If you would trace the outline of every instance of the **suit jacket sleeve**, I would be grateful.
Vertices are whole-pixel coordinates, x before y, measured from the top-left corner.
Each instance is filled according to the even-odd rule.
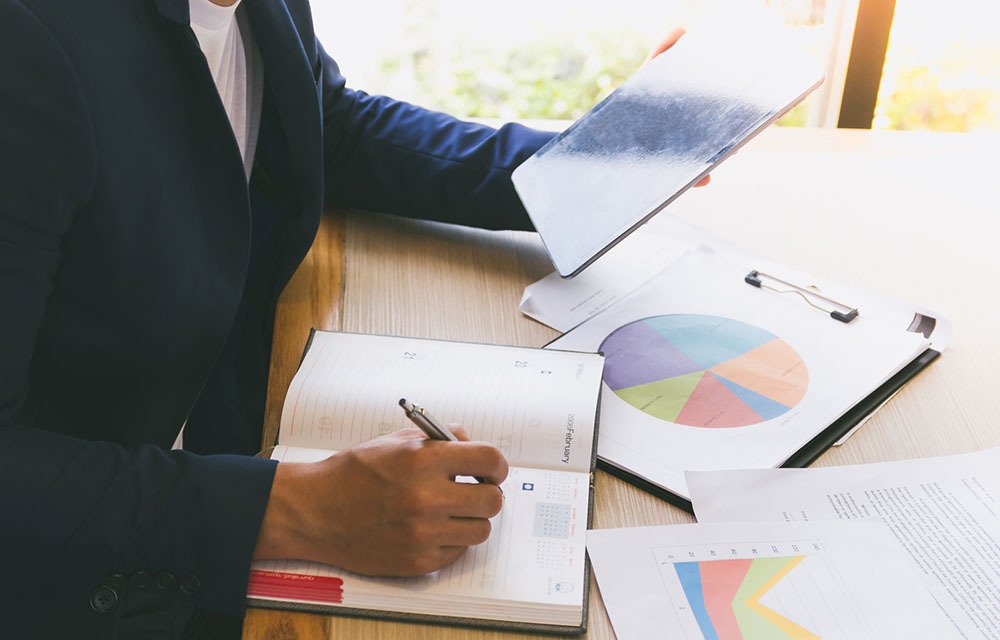
[[[191,574],[199,579],[202,589],[187,601],[236,616],[243,611],[248,569],[273,476],[272,462],[232,456],[203,457],[146,446],[128,450],[110,442],[89,442],[15,423],[16,412],[28,386],[34,342],[45,326],[46,301],[59,282],[61,247],[72,239],[73,221],[88,199],[98,172],[95,138],[84,94],[66,54],[43,24],[20,3],[0,0],[0,175],[0,441],[0,545],[4,575],[0,589],[5,632],[14,637],[98,637],[114,627],[116,612],[100,616],[90,609],[90,596],[99,585],[118,581],[118,592],[126,605],[129,587],[111,574],[171,572],[178,582]],[[176,586],[166,591],[176,598],[184,597]]]
[[[381,96],[373,96],[347,88],[335,62],[318,46],[322,77],[327,202],[397,214],[494,229],[505,228],[529,230],[534,229],[510,181],[511,171],[555,135],[510,123],[497,130]]]

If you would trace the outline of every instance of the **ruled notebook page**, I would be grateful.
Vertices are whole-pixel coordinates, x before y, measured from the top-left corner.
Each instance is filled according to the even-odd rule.
[[[299,447],[339,450],[412,425],[397,404],[402,397],[423,407],[443,424],[457,423],[465,427],[471,438],[492,443],[502,451],[511,465],[588,472],[590,468],[597,403],[604,358],[595,354],[418,339],[316,331],[310,347],[288,391],[282,413],[279,444]]]

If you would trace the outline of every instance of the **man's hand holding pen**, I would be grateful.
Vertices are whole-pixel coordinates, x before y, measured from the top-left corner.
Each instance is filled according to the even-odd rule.
[[[502,508],[503,498],[498,486],[507,477],[508,465],[500,451],[488,443],[470,442],[463,428],[450,427],[459,441],[430,440],[419,429],[406,429],[372,440],[315,463],[279,463],[254,557],[259,558],[307,558],[368,575],[421,575],[455,561],[468,547],[485,542],[491,531],[490,521]],[[459,483],[454,480],[457,475],[481,477],[487,484]]]

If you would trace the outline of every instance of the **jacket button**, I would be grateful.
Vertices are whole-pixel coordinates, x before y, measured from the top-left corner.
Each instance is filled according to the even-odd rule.
[[[188,597],[194,597],[200,593],[202,586],[200,580],[196,574],[191,574],[187,574],[181,579],[179,587],[181,592]]]
[[[156,574],[156,582],[157,588],[163,591],[169,591],[175,588],[177,582],[175,577],[170,571],[164,571]]]
[[[154,582],[154,577],[150,572],[143,570],[137,570],[131,574],[129,581],[131,585],[139,589],[143,589],[151,586]]]
[[[106,614],[112,612],[116,607],[119,601],[119,595],[116,589],[107,585],[99,585],[92,593],[90,599],[90,605],[93,611],[99,614]]]

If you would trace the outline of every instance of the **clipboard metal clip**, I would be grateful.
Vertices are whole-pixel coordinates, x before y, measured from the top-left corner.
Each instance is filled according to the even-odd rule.
[[[793,284],[775,276],[764,273],[757,270],[753,270],[744,277],[746,283],[758,288],[766,289],[783,294],[790,293],[795,294],[802,298],[807,304],[828,314],[833,318],[847,324],[860,315],[858,309],[823,296],[814,289]],[[764,283],[765,279],[776,282],[788,288],[782,289]],[[826,307],[816,303],[814,298],[827,303]]]

